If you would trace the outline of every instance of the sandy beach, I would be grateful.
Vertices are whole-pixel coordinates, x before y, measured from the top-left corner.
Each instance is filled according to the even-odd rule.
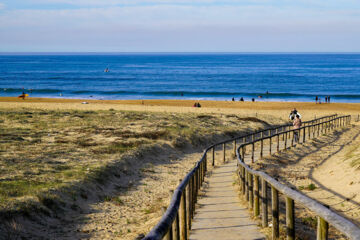
[[[286,119],[290,111],[295,108],[299,111],[304,119],[310,119],[319,116],[337,113],[338,114],[350,114],[356,116],[360,113],[360,103],[343,103],[317,104],[310,102],[263,102],[215,101],[200,101],[202,107],[198,108],[192,107],[196,100],[94,100],[72,99],[50,98],[33,98],[29,97],[24,100],[14,97],[0,97],[0,108],[27,108],[57,110],[63,109],[82,110],[107,110],[112,109],[116,110],[139,111],[164,112],[173,112],[186,113],[190,112],[197,113],[219,113],[255,115],[257,114],[264,115],[274,115],[278,117]]]

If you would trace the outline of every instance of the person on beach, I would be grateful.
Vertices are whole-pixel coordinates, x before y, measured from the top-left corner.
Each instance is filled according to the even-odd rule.
[[[299,141],[299,130],[297,130],[301,127],[302,123],[299,115],[297,114],[296,113],[295,120],[293,122],[293,129],[295,130],[294,133],[294,141],[297,142]]]
[[[233,96],[232,101],[235,101],[235,98]]]
[[[328,96],[328,103],[330,103],[330,96]]]
[[[244,98],[242,96],[240,99],[241,102],[244,102]]]
[[[28,94],[27,94],[23,91],[22,90],[22,94],[18,96],[18,98],[22,98],[24,101],[26,96],[27,98]]]
[[[315,97],[316,105],[318,102],[318,96]]]
[[[325,103],[328,103],[328,98],[329,97],[325,96]]]
[[[255,102],[255,98],[252,98],[252,102]]]

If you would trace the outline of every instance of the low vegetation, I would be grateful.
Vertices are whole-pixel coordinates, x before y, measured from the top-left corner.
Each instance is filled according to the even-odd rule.
[[[121,163],[123,154],[135,154],[138,149],[143,149],[165,143],[175,148],[186,148],[189,144],[193,146],[204,146],[216,140],[216,136],[228,138],[239,134],[239,126],[242,126],[241,132],[244,128],[264,127],[265,122],[260,121],[256,118],[240,118],[235,115],[217,115],[135,112],[110,110],[98,111],[50,111],[23,109],[9,111],[0,109],[0,212],[26,212],[34,210],[34,206],[39,210],[47,214],[66,205],[66,201],[58,196],[59,191],[67,194],[74,202],[78,198],[87,199],[87,192],[82,188],[74,190],[72,186],[92,182],[105,184],[110,174],[117,176],[127,172],[126,168],[116,171],[112,171],[114,163]],[[108,197],[103,200],[119,205],[124,204],[120,197]],[[148,172],[153,168],[143,167],[141,171]],[[72,203],[70,208],[77,209],[76,204]],[[144,209],[144,212],[152,212],[154,209]]]
[[[359,146],[355,145],[349,149],[345,155],[345,160],[350,160],[350,166],[357,169],[360,169],[360,150]]]

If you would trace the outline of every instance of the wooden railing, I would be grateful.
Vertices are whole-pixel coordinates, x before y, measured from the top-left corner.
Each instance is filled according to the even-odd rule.
[[[260,142],[260,158],[263,151],[263,141],[267,140],[271,143],[272,139],[276,139],[276,152],[280,151],[279,146],[279,138],[283,137],[283,150],[292,146],[294,142],[294,133],[297,131],[302,142],[306,142],[306,137],[311,138],[327,132],[335,128],[341,127],[350,124],[351,116],[341,116],[325,121],[320,122],[302,127],[296,130],[290,130],[264,137],[245,143],[241,144],[237,150],[238,168],[238,173],[241,191],[248,203],[250,209],[252,209],[255,217],[261,216],[262,224],[263,227],[268,227],[268,212],[267,203],[271,199],[272,219],[272,239],[278,239],[280,234],[279,229],[279,193],[283,194],[285,198],[286,220],[286,233],[287,239],[295,239],[295,203],[298,203],[312,211],[318,216],[317,239],[328,239],[328,228],[330,224],[342,233],[351,239],[360,239],[360,228],[351,222],[331,210],[325,206],[297,191],[285,185],[280,183],[275,179],[263,172],[253,170],[243,161],[246,153],[246,146],[251,146],[251,158],[253,163],[254,159],[255,143]],[[268,188],[271,188],[271,198],[268,196]],[[269,146],[269,153],[272,153],[272,143]],[[290,144],[286,145],[290,136]]]
[[[205,149],[204,153],[193,169],[182,179],[180,183],[173,193],[170,204],[159,222],[143,239],[149,240],[172,239],[178,240],[179,239],[183,240],[188,239],[189,232],[191,228],[191,224],[195,213],[195,206],[200,188],[202,186],[207,169],[208,163],[207,154],[211,152],[212,156],[211,166],[215,166],[215,152],[217,147],[222,146],[223,155],[223,161],[225,161],[225,157],[227,146],[227,144],[233,144],[234,155],[237,155],[237,144],[242,143],[240,147],[249,141],[254,141],[265,137],[284,132],[288,132],[292,125],[293,124],[288,124],[257,131],[249,134],[224,141],[212,145]],[[336,118],[336,114],[327,116],[304,122],[303,125],[310,127],[323,122],[327,122]]]

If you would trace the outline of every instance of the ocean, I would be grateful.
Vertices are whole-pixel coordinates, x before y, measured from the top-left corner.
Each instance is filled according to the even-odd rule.
[[[360,102],[360,54],[211,54],[181,53],[165,54],[144,54],[44,54],[32,55],[28,54],[0,55],[0,96],[18,96],[24,91],[32,97],[88,99],[182,99],[205,100],[230,100],[234,97],[237,102],[241,96],[247,101],[254,98],[258,101],[314,101],[316,95],[324,101],[324,97],[330,95],[332,102]]]

